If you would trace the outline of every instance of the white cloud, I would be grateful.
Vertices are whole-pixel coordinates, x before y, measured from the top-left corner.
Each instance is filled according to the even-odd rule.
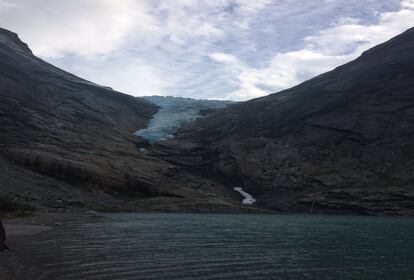
[[[401,5],[402,5],[403,8],[408,9],[414,9],[414,1],[412,0],[403,0]]]
[[[364,50],[393,36],[410,27],[413,18],[414,0],[389,0],[385,1],[369,0],[254,0],[70,0],[0,0],[0,25],[18,33],[37,55],[64,69],[94,81],[134,95],[160,94],[191,97],[245,100],[287,88],[354,58]]]
[[[218,62],[224,63],[231,66],[235,66],[242,65],[240,61],[233,55],[219,52],[215,52],[215,53],[210,54],[211,59],[212,59]]]
[[[399,11],[380,14],[378,23],[369,25],[359,24],[357,19],[340,19],[336,26],[323,30],[315,35],[304,38],[305,44],[302,50],[279,53],[274,55],[265,67],[257,68],[251,67],[244,63],[235,56],[227,53],[214,53],[210,55],[211,59],[222,64],[226,67],[229,78],[238,81],[239,88],[226,94],[227,98],[239,100],[244,100],[261,96],[291,87],[305,80],[330,70],[357,57],[364,51],[397,35],[414,25],[414,0],[403,0]]]
[[[403,0],[401,3],[401,10],[394,12],[387,12],[380,15],[378,24],[368,25],[359,24],[356,21],[343,24],[321,31],[317,35],[305,38],[310,48],[311,48],[326,54],[340,54],[352,52],[354,57],[369,48],[390,39],[409,28],[414,26],[414,0]]]
[[[247,14],[256,13],[261,10],[263,9],[268,5],[269,5],[271,1],[269,0],[257,0],[253,1],[249,0],[236,0],[235,2],[241,12]]]
[[[156,68],[137,58],[132,61],[116,60],[111,60],[110,62],[102,61],[88,62],[88,67],[82,67],[82,65],[77,65],[78,68],[73,69],[83,77],[105,86],[109,86],[118,91],[127,93],[136,96],[159,94],[163,93],[168,82],[167,78],[163,79],[161,74]],[[111,81],[110,85],[107,81]]]
[[[268,0],[258,0],[254,1],[242,0],[235,0],[231,1],[225,0],[217,0],[213,1],[207,0],[177,0],[173,1],[162,1],[157,7],[158,12],[165,13],[165,18],[161,20],[164,32],[173,42],[180,43],[186,43],[189,38],[194,39],[218,39],[225,34],[231,25],[239,26],[243,25],[244,29],[248,27],[248,23],[251,17],[267,6],[271,2]],[[232,6],[234,16],[229,20],[229,13],[225,10]]]
[[[210,56],[215,61],[225,64],[228,71],[239,86],[239,89],[226,94],[226,99],[244,100],[263,96],[270,93],[270,91],[276,91],[288,88],[298,83],[302,80],[307,77],[313,76],[318,73],[322,73],[349,60],[349,56],[331,56],[305,49],[303,50],[277,54],[272,59],[266,68],[256,68],[250,67],[239,60],[233,55],[222,53],[215,53]]]
[[[93,56],[105,54],[120,48],[128,35],[132,32],[151,32],[157,28],[155,20],[147,12],[148,8],[144,1],[124,0],[120,1],[104,0],[71,1],[61,0],[44,0],[40,1],[30,0],[1,0],[0,13],[0,23],[3,27],[16,30],[23,39],[29,42],[34,53],[45,58],[62,56],[66,54],[72,54],[84,56]]]
[[[198,39],[204,40],[215,39],[224,35],[224,30],[229,22],[223,10],[230,5],[234,5],[239,15],[248,18],[262,9],[268,4],[270,0],[257,0],[253,2],[244,0],[217,0],[213,1],[205,0],[176,0],[172,1],[130,0],[88,0],[84,1],[48,0],[0,0],[0,25],[11,30],[15,30],[24,40],[28,41],[35,54],[46,58],[51,57],[59,57],[69,54],[84,56],[93,56],[106,54],[121,48],[127,39],[140,40],[150,39],[145,44],[157,45],[166,37],[173,43],[185,44],[190,40]]]

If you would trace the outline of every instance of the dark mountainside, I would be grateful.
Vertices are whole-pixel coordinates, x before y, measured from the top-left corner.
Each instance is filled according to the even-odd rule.
[[[235,105],[217,111],[180,130],[176,138],[157,144],[152,153],[194,172],[205,175],[223,182],[236,182],[255,197],[259,206],[269,209],[288,211],[376,214],[414,214],[414,29],[410,29],[397,37],[364,53],[356,60],[290,89],[268,96]]]
[[[65,211],[87,207],[98,210],[124,210],[205,211],[239,211],[240,200],[233,191],[228,191],[218,184],[180,170],[167,162],[150,156],[138,149],[146,144],[144,140],[133,135],[134,132],[145,127],[158,108],[143,99],[135,98],[89,82],[59,69],[34,56],[26,44],[20,41],[17,35],[4,29],[0,30],[0,196],[37,207]],[[224,199],[227,191],[232,199],[238,198],[234,205]]]
[[[253,208],[241,205],[242,196],[232,188],[241,187],[256,199],[255,206],[271,210],[309,212],[408,215],[414,214],[414,156],[414,29],[366,52],[356,60],[286,91],[214,111],[179,131],[175,138],[160,142],[150,148],[145,140],[132,134],[145,127],[159,108],[142,99],[135,98],[89,82],[61,70],[35,57],[26,44],[22,43],[14,33],[0,28],[0,202],[8,199],[21,204],[58,212],[85,211],[92,209],[104,211],[163,211],[220,212],[259,211]]]

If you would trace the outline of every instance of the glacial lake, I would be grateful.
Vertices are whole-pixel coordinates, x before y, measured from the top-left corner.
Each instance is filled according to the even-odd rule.
[[[226,215],[204,214],[111,214],[106,215],[95,223],[64,227],[27,238],[16,249],[19,259],[21,267],[16,270],[15,279],[109,279],[113,280],[122,279],[178,279],[182,280],[195,279],[230,279],[234,280],[277,279],[414,279],[414,218],[396,217],[321,216],[313,215]]]

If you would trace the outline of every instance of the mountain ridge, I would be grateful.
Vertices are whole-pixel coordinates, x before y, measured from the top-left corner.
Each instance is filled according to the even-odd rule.
[[[229,190],[225,196],[219,184],[187,173],[164,161],[141,152],[139,148],[145,145],[145,140],[133,135],[135,131],[146,127],[149,121],[158,110],[156,106],[145,100],[121,93],[85,80],[62,70],[34,56],[26,44],[20,41],[15,33],[0,29],[0,165],[3,171],[0,175],[0,195],[43,209],[55,209],[55,211],[82,211],[86,208],[117,211],[207,211],[247,211],[234,202],[236,195]]]
[[[208,171],[208,175],[226,181],[236,181],[257,199],[257,203],[263,207],[283,211],[310,211],[396,214],[413,213],[413,194],[414,173],[411,167],[414,150],[412,143],[414,116],[414,29],[410,29],[400,35],[366,52],[355,60],[289,89],[264,97],[241,103],[211,114],[180,130],[175,139],[157,144],[152,151],[171,163],[181,165],[200,173]]]
[[[120,93],[70,74],[34,56],[26,44],[14,33],[0,28],[0,168],[5,171],[0,174],[0,193],[13,199],[45,209],[60,211],[83,211],[87,209],[118,211],[229,212],[270,211],[404,215],[414,215],[414,171],[413,167],[414,149],[414,29],[409,30],[385,43],[365,52],[355,60],[292,88],[264,97],[214,110],[178,129],[173,138],[149,146],[146,140],[132,134],[136,131],[145,128],[159,108],[145,100]],[[237,190],[241,190],[256,200],[252,206],[241,205],[243,199]]]

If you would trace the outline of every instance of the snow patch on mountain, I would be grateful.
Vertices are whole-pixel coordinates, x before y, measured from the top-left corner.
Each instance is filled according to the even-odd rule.
[[[246,204],[250,205],[256,202],[256,198],[255,200],[252,195],[244,191],[243,190],[241,187],[235,187],[234,190],[240,193],[244,198],[242,201],[242,204]]]
[[[216,100],[202,100],[187,98],[164,96],[145,96],[144,99],[160,107],[159,111],[156,113],[150,121],[147,128],[139,130],[134,134],[145,139],[151,143],[172,138],[174,133],[180,128],[186,124],[189,123],[213,110],[226,107],[235,102]]]

